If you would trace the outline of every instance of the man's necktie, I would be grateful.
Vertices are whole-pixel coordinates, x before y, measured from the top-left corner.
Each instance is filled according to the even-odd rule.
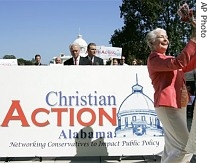
[[[90,57],[91,64],[93,65],[93,59],[94,58]]]
[[[78,65],[77,60],[76,58],[75,61],[75,65]]]

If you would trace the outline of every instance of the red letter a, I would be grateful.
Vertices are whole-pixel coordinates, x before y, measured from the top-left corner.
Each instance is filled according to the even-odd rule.
[[[28,123],[27,121],[23,111],[20,105],[20,101],[18,100],[12,100],[12,105],[11,105],[9,110],[1,126],[3,127],[7,127],[10,120],[20,120],[22,122],[22,126],[26,127],[30,125]],[[18,116],[13,116],[13,114],[15,110],[15,108],[18,114]]]

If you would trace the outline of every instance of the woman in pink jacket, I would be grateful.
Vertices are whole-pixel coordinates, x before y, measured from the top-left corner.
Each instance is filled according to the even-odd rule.
[[[148,70],[154,89],[154,106],[158,116],[163,126],[164,132],[164,136],[165,144],[163,153],[161,159],[161,163],[186,163],[190,161],[193,155],[185,151],[185,149],[189,135],[189,132],[187,127],[186,112],[186,108],[189,98],[185,83],[184,76],[184,72],[190,71],[196,68],[196,41],[195,37],[192,37],[180,54],[176,57],[168,56],[165,54],[169,44],[168,36],[165,30],[160,28],[158,28],[147,33],[147,43],[151,51],[147,63]]]

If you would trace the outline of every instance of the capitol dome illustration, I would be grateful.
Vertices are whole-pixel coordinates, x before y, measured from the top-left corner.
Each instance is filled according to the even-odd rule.
[[[142,86],[138,84],[138,78],[136,73],[136,84],[132,86],[132,93],[128,96],[125,99],[121,104],[118,111],[117,116],[118,122],[118,126],[115,131],[116,137],[128,137],[147,136],[163,136],[163,130],[160,122],[155,111],[153,102],[147,95],[143,93],[143,88]]]

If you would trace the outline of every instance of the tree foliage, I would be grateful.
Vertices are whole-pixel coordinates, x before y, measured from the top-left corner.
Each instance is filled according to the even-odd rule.
[[[5,55],[4,54],[3,59],[15,59],[17,58],[13,55]]]
[[[31,60],[26,60],[22,58],[17,59],[18,61],[18,65],[34,65],[34,61],[33,60],[29,61]]]
[[[146,34],[150,31],[158,27],[166,30],[169,38],[170,44],[167,53],[170,53],[171,55],[175,55],[180,52],[189,38],[191,31],[191,25],[187,23],[181,22],[179,16],[177,15],[177,11],[182,0],[158,0],[160,1],[152,0],[123,0],[120,9],[120,18],[123,18],[124,22],[124,26],[120,29],[116,29],[109,42],[112,46],[117,47],[122,47],[123,55],[128,59],[127,62],[129,62],[134,58],[143,60],[145,64],[147,59],[150,52],[145,40]],[[195,0],[191,0],[187,2],[191,7],[195,4]]]

